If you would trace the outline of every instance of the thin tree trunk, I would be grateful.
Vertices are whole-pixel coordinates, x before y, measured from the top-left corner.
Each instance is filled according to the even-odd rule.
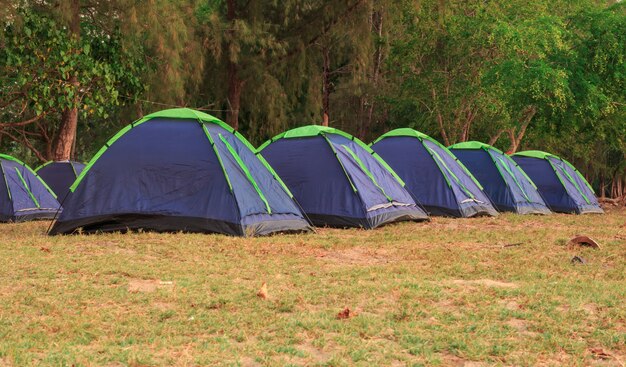
[[[515,128],[510,128],[509,133],[511,143],[508,154],[512,154],[516,152],[519,147],[527,129],[532,119],[536,113],[536,106],[529,106],[524,113],[524,115],[519,131],[515,134]]]
[[[76,137],[78,118],[78,109],[77,107],[79,95],[78,91],[80,86],[76,75],[71,75],[69,82],[74,87],[74,107],[66,108],[62,113],[62,117],[60,126],[54,144],[52,155],[53,160],[59,161],[62,160],[69,160],[71,157]],[[71,18],[69,28],[71,37],[80,40],[80,4],[79,0],[71,0],[70,11],[71,9]]]
[[[227,123],[231,126],[237,131],[239,127],[238,121],[241,102],[241,95],[243,87],[243,81],[239,78],[237,65],[229,61],[228,66],[228,97],[229,109],[227,115]]]
[[[372,75],[372,84],[377,89],[383,55],[382,43],[378,42],[374,56],[374,67]],[[380,40],[382,38],[383,24],[383,13],[379,11],[373,12],[371,17],[372,21],[372,26]],[[371,100],[370,104],[367,119],[360,138],[363,139],[370,131],[372,125],[375,106],[375,100]]]
[[[324,47],[322,50],[323,58],[323,87],[322,94],[323,114],[323,119],[322,126],[329,126],[330,102],[330,90],[331,86],[330,79],[330,52],[328,48]]]
[[[432,98],[435,106],[434,108],[437,110],[437,121],[443,141],[446,146],[450,146],[451,145],[443,122],[443,117],[441,113],[438,108],[437,98],[437,94],[435,88],[433,87],[432,86],[431,91]]]
[[[495,135],[491,136],[488,142],[488,144],[493,146],[498,140],[505,130],[503,129],[501,129],[497,131]]]
[[[236,130],[238,130],[239,126],[238,122],[242,90],[244,84],[239,75],[238,65],[229,59],[228,58],[227,63],[228,93],[228,101],[229,107],[226,119],[228,124]],[[227,18],[232,26],[236,16],[235,0],[227,0]],[[233,30],[229,30],[232,39],[234,36]],[[229,44],[226,44],[226,49],[230,49]],[[225,57],[230,57],[227,52]]]

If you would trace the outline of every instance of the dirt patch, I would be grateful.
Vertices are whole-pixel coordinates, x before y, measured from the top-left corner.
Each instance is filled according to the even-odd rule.
[[[161,289],[169,290],[173,289],[175,285],[173,281],[152,280],[138,279],[130,279],[128,283],[128,291],[132,293],[151,293]]]
[[[463,286],[473,286],[477,285],[481,286],[501,288],[518,288],[518,285],[516,283],[499,281],[488,279],[466,280],[459,279],[449,281],[450,285],[451,284]]]
[[[488,365],[482,362],[472,361],[466,360],[462,358],[449,353],[441,354],[443,365],[447,366],[460,367],[479,367],[486,366]]]
[[[152,306],[157,309],[163,311],[171,310],[175,308],[175,306],[173,303],[156,301],[152,303]]]
[[[333,251],[325,251],[318,254],[317,257],[320,258],[337,263],[344,264],[372,265],[383,264],[398,260],[391,255],[388,250],[382,249],[371,249],[356,247],[343,250]]]
[[[258,367],[262,366],[260,363],[256,362],[253,358],[249,357],[243,357],[239,362],[242,367]]]
[[[534,336],[539,335],[535,332],[529,331],[528,328],[528,323],[526,320],[518,319],[514,318],[514,319],[507,320],[506,325],[515,330],[519,333],[523,335],[530,336]]]
[[[317,363],[324,363],[331,359],[331,355],[317,348],[309,343],[305,343],[298,346],[298,350],[299,349],[306,353]]]
[[[502,300],[500,303],[502,306],[504,308],[511,311],[515,311],[523,309],[523,306],[514,301],[510,300]]]

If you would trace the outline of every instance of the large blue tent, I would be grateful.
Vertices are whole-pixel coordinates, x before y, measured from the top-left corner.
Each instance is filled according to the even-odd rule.
[[[50,161],[37,168],[35,172],[41,177],[57,196],[61,201],[67,195],[70,187],[83,170],[85,165],[81,163],[72,161]]]
[[[517,162],[533,181],[546,202],[553,211],[557,212],[582,214],[587,213],[603,213],[592,188],[582,175],[570,163],[555,155],[540,151],[525,151],[514,154],[512,158]]]
[[[54,194],[34,171],[22,162],[15,158],[4,154],[0,154],[0,163],[2,174],[2,179],[0,183],[0,221],[5,222],[11,221],[17,222],[35,219],[48,219],[53,218],[60,206]]]
[[[547,214],[551,213],[532,180],[523,171],[510,157],[501,151],[489,145],[474,141],[451,145],[449,150],[463,163],[483,186],[485,192],[499,211],[508,211],[520,214]]]
[[[290,189],[312,222],[319,226],[374,228],[387,223],[405,220],[424,220],[428,217],[405,189],[402,181],[377,154],[359,140],[337,129],[311,125],[290,130],[275,137],[259,148],[260,154],[265,157]]]
[[[388,132],[375,141],[370,147],[384,159],[406,184],[407,189],[420,204],[432,215],[459,217],[468,217],[484,215],[497,216],[497,212],[483,191],[481,186],[463,164],[445,147],[429,136],[415,130],[407,128],[402,128]]]
[[[288,190],[267,164],[256,156],[254,149],[242,136],[220,120],[198,111],[183,108],[162,111],[147,116],[121,130],[98,152],[71,187],[69,195],[63,202],[64,210],[51,229],[50,234],[82,232],[117,231],[140,229],[159,231],[178,231],[216,233],[244,236],[263,235],[277,232],[308,231],[310,226]]]

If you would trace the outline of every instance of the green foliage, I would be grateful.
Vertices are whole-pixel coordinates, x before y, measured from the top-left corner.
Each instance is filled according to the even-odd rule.
[[[330,124],[369,142],[392,127],[414,127],[448,144],[473,139],[491,143],[506,151],[531,148],[552,151],[577,164],[597,184],[622,177],[626,168],[625,56],[626,52],[626,5],[595,0],[566,1],[480,0],[351,0],[343,2],[320,0],[252,1],[238,0],[149,1],[117,0],[102,2],[44,0],[0,1],[0,18],[4,23],[0,38],[0,135],[0,148],[23,157],[29,151],[46,151],[55,135],[62,109],[78,105],[81,114],[76,142],[76,155],[87,160],[116,129],[149,112],[173,106],[189,106],[203,109],[233,124],[255,144],[295,126],[322,122],[324,112],[328,113]],[[80,5],[80,37],[71,37],[67,30],[72,24],[72,4]]]
[[[133,55],[128,54],[120,47],[118,30],[111,34],[103,34],[91,27],[84,29],[80,40],[68,36],[67,31],[54,20],[43,15],[26,10],[21,13],[21,25],[10,23],[5,26],[5,46],[0,52],[0,59],[2,63],[2,77],[5,82],[2,92],[3,100],[18,94],[23,103],[37,115],[59,111],[68,108],[78,107],[85,117],[93,115],[107,117],[107,112],[104,106],[119,105],[121,95],[136,95],[143,90],[138,76],[143,72],[141,65]]]

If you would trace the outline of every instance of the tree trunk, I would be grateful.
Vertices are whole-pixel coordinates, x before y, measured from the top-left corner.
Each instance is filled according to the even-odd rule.
[[[238,120],[240,108],[241,95],[243,87],[243,81],[239,78],[237,65],[229,61],[228,66],[228,97],[229,109],[227,115],[227,123],[237,131],[239,127]]]
[[[371,81],[374,88],[378,88],[378,83],[380,72],[383,56],[383,49],[381,44],[379,41],[374,54],[374,60],[373,71]],[[379,11],[373,11],[371,18],[372,26],[377,35],[379,40],[382,39],[383,31],[383,14]],[[362,129],[361,139],[363,139],[369,134],[372,127],[375,105],[375,99],[372,99],[369,105],[369,109],[367,119]]]
[[[70,160],[72,151],[72,148],[76,134],[78,117],[78,112],[77,108],[70,108],[72,109],[67,109],[63,112],[61,125],[57,134],[54,145],[52,155],[52,159],[56,161]]]
[[[56,161],[65,160],[70,160],[73,152],[74,144],[76,137],[78,118],[78,110],[77,105],[79,101],[79,86],[77,75],[71,75],[69,82],[73,86],[74,96],[74,107],[66,108],[63,112],[60,126],[52,150],[52,159]],[[71,0],[70,8],[71,16],[69,25],[70,37],[80,40],[80,0]]]
[[[329,126],[330,94],[330,87],[331,89],[330,80],[330,52],[328,48],[324,47],[322,50],[323,58],[323,88],[322,93],[323,115],[323,119],[322,126]]]
[[[515,128],[510,128],[509,133],[511,144],[509,150],[506,154],[514,154],[519,147],[527,129],[532,119],[536,113],[536,106],[529,106],[524,112],[522,121],[519,130],[516,136]]]
[[[493,146],[497,142],[500,137],[504,132],[504,129],[500,129],[495,134],[491,136],[488,142],[488,144]]]
[[[239,116],[241,96],[244,82],[240,79],[238,65],[228,58],[227,63],[228,95],[227,99],[229,106],[226,119],[228,124],[236,130],[238,130],[239,126],[238,120]],[[231,28],[233,25],[237,15],[236,10],[235,0],[227,0],[227,18],[231,24]],[[230,35],[231,40],[235,37],[234,31],[231,29],[227,31]],[[231,45],[227,42],[225,49],[229,50]],[[230,58],[229,52],[226,52],[226,57]]]
[[[445,146],[449,146],[451,145],[444,125],[443,117],[440,111],[439,110],[437,100],[437,95],[436,91],[434,87],[431,88],[431,93],[434,105],[435,105],[435,109],[437,110],[437,120],[438,126],[440,130],[440,133],[444,142]]]

